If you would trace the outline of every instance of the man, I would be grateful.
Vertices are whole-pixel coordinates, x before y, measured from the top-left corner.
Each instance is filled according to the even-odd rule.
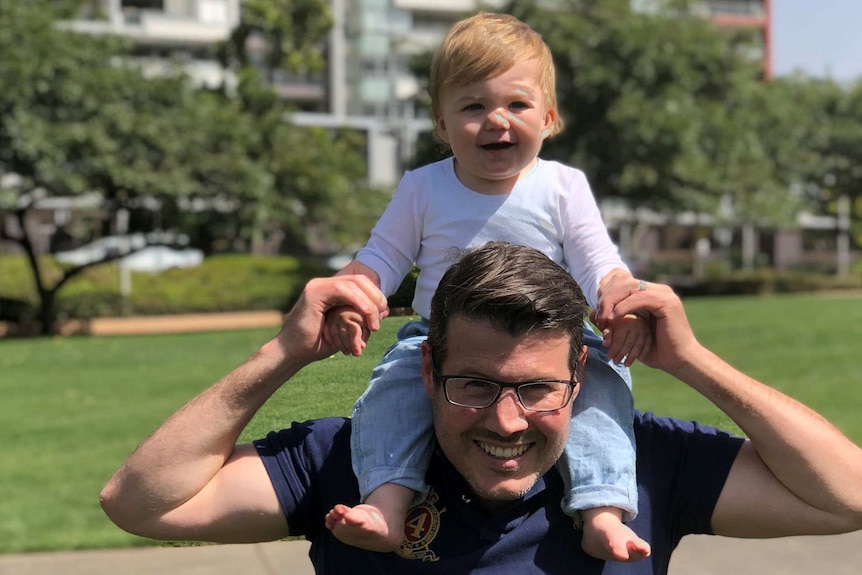
[[[637,563],[605,563],[583,554],[575,530],[560,508],[561,480],[553,466],[565,441],[572,400],[577,394],[587,354],[579,336],[586,304],[570,276],[535,250],[495,242],[467,254],[446,273],[433,300],[428,341],[422,344],[423,380],[432,404],[438,446],[428,473],[429,496],[407,516],[404,542],[397,553],[375,553],[342,544],[328,530],[322,516],[336,504],[357,505],[358,491],[349,462],[350,422],[339,418],[296,424],[253,444],[235,445],[241,430],[270,395],[302,367],[335,351],[323,344],[322,327],[326,311],[338,305],[353,305],[365,318],[369,332],[377,329],[387,307],[378,290],[364,278],[352,276],[312,280],[278,334],[245,363],[172,416],[134,452],[102,492],[102,505],[113,521],[126,530],[151,538],[244,542],[271,540],[301,534],[312,540],[311,558],[320,573],[665,573],[672,550],[685,533],[708,533],[744,537],[839,533],[862,529],[862,451],[815,412],[737,371],[696,342],[679,300],[668,287],[649,283],[616,306],[615,313],[649,312],[656,344],[643,361],[678,378],[712,400],[750,437],[746,441],[694,424],[641,415],[636,422],[640,514],[629,526],[652,545],[652,557]]]

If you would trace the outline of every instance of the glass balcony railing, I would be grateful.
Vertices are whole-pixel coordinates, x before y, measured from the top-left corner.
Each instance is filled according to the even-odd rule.
[[[764,16],[764,4],[762,0],[708,0],[703,4],[710,16],[720,16],[724,15],[729,16],[760,17]]]

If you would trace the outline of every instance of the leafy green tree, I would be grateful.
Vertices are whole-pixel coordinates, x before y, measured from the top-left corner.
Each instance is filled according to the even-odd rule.
[[[29,260],[40,303],[39,319],[46,334],[55,328],[55,300],[61,288],[88,267],[123,257],[119,252],[83,266],[65,266],[59,278],[45,277],[27,222],[39,199],[82,196],[97,197],[108,229],[121,210],[131,213],[131,231],[184,230],[199,242],[221,240],[237,249],[265,240],[266,232],[285,232],[294,251],[307,252],[312,245],[333,249],[365,234],[374,220],[368,208],[385,200],[380,193],[367,189],[361,152],[364,144],[356,135],[294,127],[285,122],[283,104],[250,72],[244,80],[242,98],[196,89],[181,72],[147,78],[126,56],[129,47],[119,39],[75,34],[56,27],[56,18],[74,16],[75,4],[38,0],[28,3],[0,0],[0,159],[0,222],[18,221],[16,225],[0,226],[0,238],[19,244]],[[83,236],[100,236],[113,230],[83,230]],[[296,2],[297,9],[308,9],[315,4]],[[282,52],[299,45],[281,43]]]
[[[220,52],[224,64],[229,65],[236,63],[242,68],[255,66],[264,71],[268,82],[272,85],[277,71],[282,70],[293,72],[319,72],[324,68],[325,61],[322,51],[322,41],[333,24],[328,2],[324,0],[245,0],[241,6],[240,24],[233,32],[229,41],[224,44]],[[259,40],[263,44],[257,49],[249,49],[249,41]]]
[[[688,16],[681,3],[664,12],[633,13],[625,0],[590,2],[569,0],[560,11],[539,9],[533,4],[514,3],[515,13],[531,23],[544,37],[555,57],[558,75],[558,94],[567,129],[547,144],[545,154],[585,168],[599,197],[621,197],[634,206],[644,206],[667,211],[715,211],[725,190],[739,190],[743,179],[756,183],[771,169],[759,151],[752,118],[745,115],[760,86],[759,69],[743,56],[744,37],[725,34],[704,19]]]
[[[255,245],[270,243],[268,235],[283,235],[286,249],[295,252],[315,247],[319,250],[334,250],[356,242],[365,236],[388,199],[386,192],[368,187],[365,159],[365,140],[357,132],[293,126],[285,119],[291,109],[271,87],[280,73],[314,75],[322,72],[325,66],[322,50],[325,38],[333,23],[328,2],[321,0],[248,0],[242,4],[241,22],[219,51],[223,64],[235,70],[238,78],[237,96],[244,110],[253,116],[260,139],[259,146],[250,151],[274,178],[272,194],[256,204],[252,228]]]
[[[55,300],[60,289],[87,268],[124,256],[115,252],[89,264],[64,267],[59,278],[46,277],[30,233],[29,216],[42,198],[96,196],[109,226],[121,209],[132,213],[133,231],[184,229],[183,223],[197,214],[188,207],[197,204],[212,212],[212,206],[221,205],[237,213],[271,191],[273,178],[246,152],[260,141],[253,118],[243,112],[238,103],[194,89],[182,76],[147,78],[131,65],[120,65],[124,47],[120,40],[75,34],[58,30],[55,21],[57,4],[50,2],[19,3],[3,0],[0,27],[0,170],[4,176],[0,199],[2,213],[18,223],[0,228],[0,238],[19,244],[28,259],[40,302],[39,319],[45,334],[55,329]],[[102,230],[83,231],[87,235],[102,235]]]
[[[845,217],[849,216],[850,232],[857,246],[862,246],[862,79],[830,95],[826,108],[828,116],[828,135],[817,148],[821,159],[821,181],[812,183],[810,189],[818,192],[812,196],[827,214],[840,215],[839,204],[844,197],[849,204]]]

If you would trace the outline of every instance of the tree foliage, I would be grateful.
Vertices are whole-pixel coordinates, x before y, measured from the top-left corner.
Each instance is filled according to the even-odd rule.
[[[325,60],[322,51],[322,40],[333,24],[328,3],[324,0],[245,0],[241,5],[241,21],[221,50],[221,57],[225,65],[236,63],[241,67],[260,65],[271,82],[274,71],[283,70],[296,73],[303,72],[319,72],[324,68]],[[249,50],[249,41],[260,40],[262,44],[259,50]]]
[[[0,238],[17,243],[27,255],[41,304],[40,319],[46,333],[54,328],[54,301],[59,290],[85,268],[123,256],[117,253],[85,266],[65,267],[56,282],[43,276],[27,217],[42,198],[98,196],[105,227],[110,228],[119,210],[131,212],[131,231],[175,231],[191,235],[196,246],[208,250],[215,239],[236,248],[264,241],[267,235],[287,234],[294,252],[308,251],[310,241],[331,248],[364,234],[373,221],[355,201],[365,192],[362,143],[354,136],[287,125],[279,102],[263,98],[266,89],[249,81],[270,109],[250,110],[246,100],[198,89],[180,72],[148,77],[127,57],[128,47],[121,39],[76,34],[57,27],[56,17],[71,15],[70,4],[39,0],[27,3],[0,0],[0,176],[0,223]],[[84,229],[82,240],[103,235],[111,229]],[[359,220],[364,226],[351,238],[346,226]]]

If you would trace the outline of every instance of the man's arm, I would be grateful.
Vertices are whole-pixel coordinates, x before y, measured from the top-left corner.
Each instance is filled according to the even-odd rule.
[[[130,532],[151,538],[243,542],[279,539],[288,534],[288,528],[267,474],[252,445],[234,445],[241,432],[256,412],[279,387],[305,365],[331,355],[336,350],[325,343],[322,334],[326,311],[340,305],[350,305],[361,313],[372,331],[379,329],[380,319],[386,315],[386,299],[367,278],[359,275],[311,280],[296,305],[286,317],[284,326],[276,337],[265,344],[243,364],[175,413],[138,447],[102,491],[100,501],[106,513],[117,525]]]
[[[816,412],[787,396],[739,372],[701,345],[696,339],[688,323],[680,300],[669,287],[650,283],[645,291],[633,294],[617,306],[619,313],[630,313],[639,308],[650,312],[655,332],[655,347],[641,360],[648,365],[662,369],[686,383],[709,399],[732,419],[748,437],[733,465],[712,515],[712,524],[715,534],[742,537],[771,537],[791,535],[839,533],[862,529],[862,450]]]

